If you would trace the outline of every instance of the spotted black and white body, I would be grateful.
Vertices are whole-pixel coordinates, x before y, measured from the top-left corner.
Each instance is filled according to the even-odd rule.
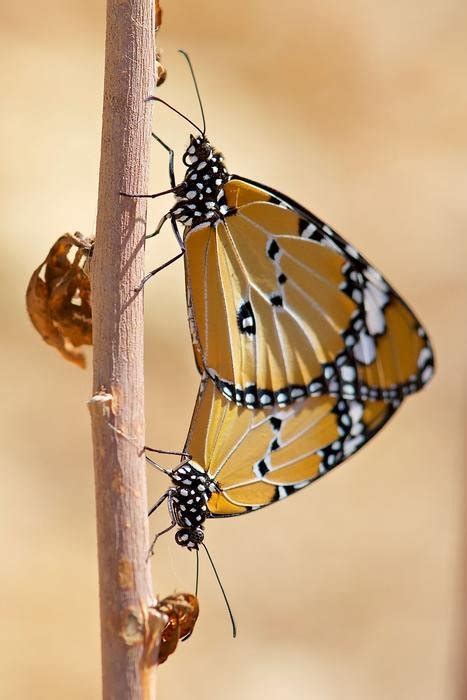
[[[175,535],[175,539],[178,545],[191,549],[198,549],[204,538],[204,523],[209,514],[207,504],[211,495],[216,489],[215,484],[203,470],[190,462],[185,462],[170,474],[174,485],[167,491],[168,507],[172,520],[172,524],[179,527]]]
[[[223,217],[228,211],[223,191],[223,185],[229,180],[229,175],[223,163],[223,155],[213,148],[205,136],[191,137],[190,143],[183,157],[183,162],[187,168],[183,182],[175,188],[174,193],[177,201],[170,212],[174,219],[178,221],[186,227],[191,228],[206,222],[212,224]]]

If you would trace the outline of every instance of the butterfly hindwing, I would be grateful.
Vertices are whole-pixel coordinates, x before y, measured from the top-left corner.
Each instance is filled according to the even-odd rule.
[[[252,411],[226,399],[210,381],[204,381],[201,386],[185,450],[191,455],[191,461],[208,474],[218,487],[207,502],[210,513],[214,517],[240,514],[266,506],[303,488],[341,463],[366,443],[386,422],[396,409],[391,403],[378,401],[366,402],[340,399],[331,396],[309,397],[283,408],[277,407],[264,408]]]
[[[430,378],[433,368],[433,356],[428,338],[412,312],[375,268],[328,226],[285,196],[233,175],[223,188],[229,213],[212,225],[203,224],[188,231],[185,238],[187,293],[192,321],[191,325],[198,367],[203,366],[225,397],[252,408],[287,405],[304,396],[339,395],[346,399],[369,399],[393,402],[418,389]]]

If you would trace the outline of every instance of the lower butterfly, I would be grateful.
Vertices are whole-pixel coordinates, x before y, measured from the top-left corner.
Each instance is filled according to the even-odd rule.
[[[380,430],[396,410],[396,404],[380,401],[364,402],[329,396],[310,397],[286,407],[261,408],[253,411],[227,400],[206,376],[201,383],[183,455],[185,459],[172,471],[163,468],[147,456],[148,461],[172,478],[172,485],[150,510],[149,516],[167,500],[172,523],[155,536],[149,554],[153,554],[159,536],[176,528],[175,541],[181,546],[198,553],[200,545],[204,548],[213,568],[229,612],[235,638],[236,626],[228,600],[208,549],[204,543],[205,524],[208,519],[237,516],[260,509],[299,491],[336,467],[362,447]],[[196,593],[198,586],[199,561],[197,556]]]
[[[163,470],[171,477],[172,485],[150,511],[150,515],[167,499],[172,522],[163,532],[176,528],[175,541],[183,547],[197,550],[204,539],[204,526],[207,519],[240,515],[265,507],[302,489],[336,467],[362,447],[380,430],[396,410],[396,405],[381,401],[364,402],[329,396],[311,397],[283,408],[264,408],[252,411],[227,400],[208,379],[201,384],[184,452],[186,458],[174,471]]]

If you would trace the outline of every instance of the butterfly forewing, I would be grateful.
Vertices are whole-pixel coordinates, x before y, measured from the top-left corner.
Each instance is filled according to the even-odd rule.
[[[369,399],[393,402],[418,389],[430,378],[433,368],[433,355],[426,334],[411,311],[379,273],[352,247],[320,220],[284,196],[234,175],[223,187],[229,212],[214,225],[203,224],[187,231],[185,239],[186,250],[187,294],[192,320],[191,326],[198,367],[202,365],[226,398],[251,408],[287,405],[304,396],[338,396],[348,399]]]

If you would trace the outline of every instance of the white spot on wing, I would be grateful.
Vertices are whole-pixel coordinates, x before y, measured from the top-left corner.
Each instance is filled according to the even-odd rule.
[[[354,453],[358,448],[364,441],[364,435],[358,435],[350,439],[345,440],[343,447],[345,457],[347,457]]]
[[[354,367],[347,365],[340,370],[340,373],[344,381],[350,382],[354,380],[356,375],[356,372]]]
[[[426,362],[431,360],[432,358],[432,353],[429,347],[424,347],[420,352],[419,356],[418,357],[417,364],[419,368],[423,366]]]
[[[359,257],[359,254],[357,250],[352,246],[349,244],[347,244],[345,248],[347,253],[352,257],[356,259],[360,258]]]
[[[362,333],[359,337],[358,342],[354,345],[353,350],[354,357],[363,364],[368,365],[374,361],[376,356],[376,346],[373,338],[366,333]]]
[[[295,398],[299,398],[305,395],[303,394],[305,393],[303,389],[296,387],[291,390],[291,397],[295,399]]]
[[[353,424],[354,424],[360,421],[363,415],[363,410],[364,412],[363,406],[360,402],[354,401],[350,403],[349,411],[350,417]]]
[[[427,366],[423,371],[421,375],[421,379],[423,383],[425,383],[429,381],[433,374],[433,367],[431,366]]]
[[[302,238],[311,238],[317,229],[317,226],[312,223],[309,223],[306,227],[301,233]]]

